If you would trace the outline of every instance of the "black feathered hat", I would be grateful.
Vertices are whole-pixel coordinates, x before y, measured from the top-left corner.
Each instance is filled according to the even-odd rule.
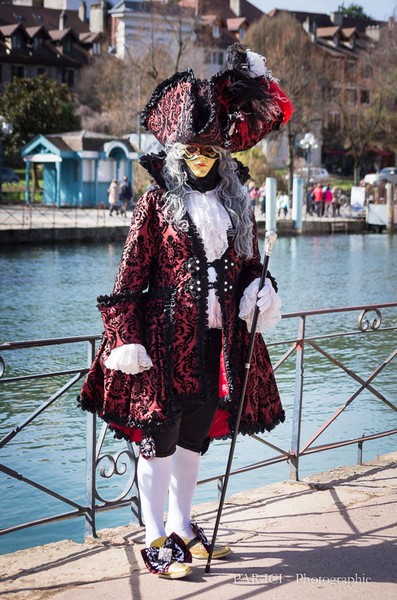
[[[177,73],[157,86],[154,91],[142,114],[142,125],[154,135],[164,146],[170,143],[180,142],[186,144],[214,145],[236,152],[251,148],[272,131],[277,129],[291,118],[293,109],[291,101],[279,87],[277,81],[265,67],[265,58],[244,49],[241,45],[236,43],[228,48],[225,69],[208,80],[196,79],[191,69]]]

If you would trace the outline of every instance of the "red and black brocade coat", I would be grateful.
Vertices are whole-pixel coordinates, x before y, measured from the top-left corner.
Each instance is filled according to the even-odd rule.
[[[101,345],[83,386],[80,398],[82,408],[97,413],[134,441],[141,441],[142,433],[149,434],[171,422],[176,410],[187,403],[204,401],[207,392],[204,368],[204,351],[207,328],[208,264],[201,238],[188,215],[189,230],[185,233],[165,221],[163,210],[163,189],[158,188],[147,191],[137,203],[112,294],[98,299],[105,329]],[[223,325],[223,370],[228,384],[221,387],[219,406],[210,430],[210,439],[228,437],[233,430],[244,370],[244,364],[249,338],[246,323],[238,317],[240,299],[245,289],[262,272],[255,227],[254,256],[251,260],[242,260],[234,250],[232,237],[225,255],[212,263],[217,273],[217,294],[221,306]],[[239,432],[251,434],[270,430],[285,419],[267,350],[261,334],[256,335],[244,407]],[[142,343],[153,362],[153,368],[132,376],[105,367],[104,362],[113,348],[130,343]]]

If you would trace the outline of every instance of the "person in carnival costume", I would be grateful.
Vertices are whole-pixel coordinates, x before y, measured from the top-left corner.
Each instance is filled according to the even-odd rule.
[[[252,317],[257,302],[260,312],[239,433],[251,434],[269,431],[285,419],[275,379],[262,334],[280,320],[280,303],[274,278],[269,274],[264,287],[258,292],[261,264],[255,220],[244,183],[249,179],[248,170],[230,154],[248,149],[291,118],[292,105],[266,67],[264,58],[235,44],[228,49],[225,69],[208,80],[196,79],[191,69],[176,74],[156,87],[142,115],[142,123],[166,148],[160,154],[141,157],[141,163],[156,182],[137,202],[112,294],[97,298],[105,329],[101,345],[83,386],[79,400],[83,409],[94,412],[110,424],[118,436],[139,443],[138,482],[146,539],[142,555],[149,572],[172,579],[189,575],[192,558],[207,558],[209,544],[201,528],[190,520],[191,504],[198,477],[200,457],[213,439],[232,437],[243,375]],[[215,546],[212,558],[221,558],[231,552],[228,546]],[[167,522],[163,518],[168,493],[169,498]]]

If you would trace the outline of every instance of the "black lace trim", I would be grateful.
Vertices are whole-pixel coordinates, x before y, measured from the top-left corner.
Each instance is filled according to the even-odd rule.
[[[124,292],[119,294],[115,294],[100,296],[97,297],[97,308],[104,307],[110,307],[114,306],[123,302],[127,302],[135,300],[142,297],[142,292],[129,291],[131,292]]]
[[[148,171],[149,175],[154,179],[159,186],[163,189],[166,187],[163,172],[164,163],[166,155],[165,151],[161,150],[158,154],[152,153],[141,156],[139,162],[144,169]]]
[[[117,294],[112,294],[108,296],[99,296],[97,299],[97,307],[111,307],[124,302],[130,302],[136,300],[144,300],[160,298],[167,298],[174,292],[174,288],[170,286],[164,286],[151,291],[136,292],[134,291]]]

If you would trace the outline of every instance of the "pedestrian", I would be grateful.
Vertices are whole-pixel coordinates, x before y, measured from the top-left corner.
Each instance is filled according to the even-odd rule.
[[[332,213],[332,208],[333,194],[331,189],[329,185],[327,185],[323,190],[324,212],[324,216],[330,217]]]
[[[259,194],[259,190],[253,181],[252,180],[249,184],[249,198],[250,196],[252,210],[255,212],[256,207],[258,202]]]
[[[311,183],[308,187],[306,194],[306,213],[311,216],[313,214],[314,206],[313,207],[314,198],[313,193],[314,187]]]
[[[266,212],[266,183],[265,180],[259,188],[259,201],[261,213],[262,216],[265,216]]]
[[[131,185],[127,176],[124,176],[122,182],[120,186],[120,198],[122,206],[124,210],[123,212],[126,216],[127,209],[132,208],[131,204],[132,198],[132,189]]]
[[[313,201],[315,209],[315,211],[318,217],[322,217],[324,212],[324,208],[323,191],[321,186],[318,182],[313,190]]]
[[[340,188],[335,188],[331,191],[333,192],[332,207],[332,216],[335,217],[341,217],[340,213],[341,201],[342,192]]]
[[[107,190],[108,196],[108,201],[110,210],[109,214],[111,217],[115,210],[117,215],[119,214],[119,207],[120,203],[119,198],[119,186],[117,180],[113,179],[110,184]]]
[[[270,430],[285,418],[265,342],[261,334],[280,320],[280,303],[274,278],[269,274],[264,287],[258,291],[261,268],[255,221],[244,184],[249,177],[248,170],[230,154],[248,149],[289,118],[293,107],[264,66],[264,59],[236,44],[229,48],[225,70],[210,81],[197,80],[191,70],[176,74],[155,89],[142,115],[143,125],[165,146],[165,152],[140,158],[141,163],[157,182],[137,202],[112,295],[98,298],[105,327],[102,343],[84,384],[80,398],[82,408],[99,414],[120,435],[140,444],[138,481],[146,538],[142,556],[149,572],[172,579],[189,575],[191,558],[207,558],[209,545],[201,529],[191,522],[191,504],[198,476],[200,457],[206,451],[211,440],[232,437],[253,313],[257,304],[260,313],[243,412],[239,432],[249,434]],[[230,551],[229,546],[215,546],[213,558],[225,557]],[[167,493],[169,498],[167,522],[163,520]]]
[[[277,204],[278,212],[278,217],[280,217],[282,213],[284,218],[287,218],[289,207],[289,198],[288,194],[283,193],[279,192],[276,204]]]

